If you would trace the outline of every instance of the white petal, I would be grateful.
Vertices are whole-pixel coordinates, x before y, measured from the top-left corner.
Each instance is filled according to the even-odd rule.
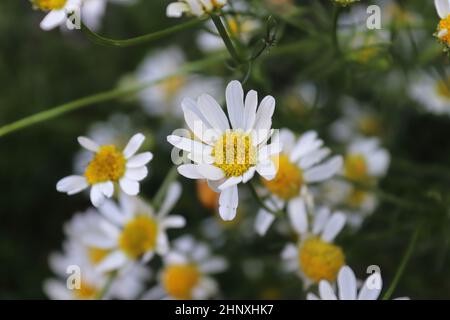
[[[351,268],[347,266],[343,266],[340,270],[338,274],[338,278],[339,298],[341,300],[356,300],[357,290],[357,286],[355,274]]]
[[[321,147],[324,141],[317,139],[317,132],[313,131],[309,131],[304,133],[295,145],[292,150],[290,157],[291,162],[297,162],[300,158],[313,151]]]
[[[288,260],[289,259],[293,259],[298,257],[298,249],[295,245],[291,244],[289,244],[285,246],[281,254],[282,259]]]
[[[267,180],[271,180],[275,177],[277,172],[277,168],[276,167],[271,159],[267,159],[267,160],[258,164],[256,168],[257,172]]]
[[[390,157],[389,153],[385,150],[383,149],[379,149],[371,155],[371,156],[368,160],[368,169],[369,175],[376,176],[374,177],[379,177],[385,175],[389,165],[390,161]]]
[[[105,197],[106,196],[108,198],[112,197],[112,196],[114,192],[114,185],[111,181],[107,181],[107,182],[100,184],[101,190]]]
[[[153,154],[150,152],[143,152],[145,153],[140,153],[131,157],[127,162],[126,166],[129,168],[135,168],[139,167],[144,166],[153,159]]]
[[[235,186],[241,182],[242,182],[243,178],[244,177],[241,176],[237,177],[232,177],[227,179],[219,186],[219,190],[223,191],[231,187]]]
[[[189,98],[185,98],[182,102],[182,107],[186,123],[195,136],[202,141],[208,144],[212,144],[218,137],[221,131],[213,129],[206,119],[198,109],[195,101]]]
[[[243,125],[245,131],[252,129],[254,125],[256,117],[256,111],[258,103],[258,96],[256,91],[252,90],[247,93],[245,101],[245,103]]]
[[[311,182],[318,182],[326,180],[330,178],[342,169],[343,160],[341,156],[335,156],[320,165],[318,165],[308,170],[304,173],[304,177],[306,181]]]
[[[144,179],[147,175],[148,174],[148,170],[146,166],[140,166],[142,167],[132,168],[127,168],[125,172],[125,177],[128,179],[135,181],[140,181]]]
[[[448,0],[435,0],[435,6],[439,16],[441,19],[445,19],[450,13],[450,1]]]
[[[60,25],[65,21],[66,17],[66,15],[65,10],[53,10],[47,14],[40,24],[41,29],[45,30],[46,31],[50,30]]]
[[[381,291],[382,287],[382,279],[380,274],[379,273],[375,273],[368,277],[361,289],[358,296],[358,300],[377,300]]]
[[[96,184],[92,186],[90,192],[90,199],[92,203],[95,207],[99,207],[104,203],[105,199],[105,197],[102,191],[102,188],[100,184]]]
[[[161,232],[158,234],[157,241],[157,246],[156,250],[158,254],[163,255],[167,254],[167,253],[169,250],[169,241],[166,233],[165,232]]]
[[[281,144],[278,142],[274,142],[272,143],[264,146],[259,149],[258,154],[258,159],[261,161],[271,157],[280,153],[282,148]]]
[[[123,151],[124,157],[127,159],[131,158],[137,151],[141,146],[145,139],[144,135],[140,133],[137,133],[130,139],[127,145]]]
[[[242,86],[239,81],[234,80],[230,82],[227,86],[226,91],[226,101],[229,118],[233,129],[243,128],[243,124],[244,104],[244,94]]]
[[[321,237],[324,241],[328,242],[332,242],[339,232],[341,231],[345,224],[346,219],[344,214],[340,213],[334,213],[328,221],[325,227]]]
[[[192,164],[183,164],[185,165],[180,165],[177,169],[180,175],[190,179],[204,179],[204,177],[197,169],[198,165]]]
[[[123,225],[125,221],[125,217],[122,213],[117,205],[113,201],[109,200],[108,200],[100,207],[98,208],[101,214],[107,218],[109,220],[114,223],[118,225]]]
[[[127,257],[126,256],[123,252],[119,251],[114,251],[103,259],[97,266],[96,269],[101,272],[106,272],[118,269],[125,265],[127,261]]]
[[[176,215],[171,215],[164,219],[161,223],[163,228],[182,228],[184,227],[186,223],[186,219],[184,217]]]
[[[210,96],[206,94],[204,94],[199,97],[197,101],[197,105],[199,109],[208,122],[216,129],[218,129],[223,132],[229,129],[229,124],[226,116],[224,112],[220,106],[215,99]]]
[[[322,148],[317,150],[310,153],[304,157],[300,159],[299,166],[304,170],[308,169],[314,165],[320,162],[324,159],[329,155],[331,151],[327,148]]]
[[[139,193],[140,187],[139,182],[134,181],[127,178],[123,178],[119,180],[119,183],[122,190],[127,194],[131,196],[135,196]]]
[[[255,167],[251,167],[243,174],[243,178],[242,182],[244,183],[247,183],[252,177],[253,179],[254,174],[256,171],[256,167],[254,166]]]
[[[82,136],[77,138],[80,145],[89,151],[91,151],[95,153],[98,152],[99,148],[99,146],[97,143],[90,139],[86,137],[82,137]]]
[[[207,274],[214,273],[218,273],[223,271],[227,269],[228,265],[227,261],[223,258],[219,257],[213,257],[208,259],[204,262],[200,264],[200,271]]]
[[[178,182],[173,182],[168,188],[163,202],[159,210],[159,211],[158,215],[161,217],[166,215],[174,206],[178,200],[181,194],[182,190],[181,184]]]
[[[312,293],[308,293],[306,297],[307,300],[319,300],[319,299],[316,295]]]
[[[201,164],[197,166],[197,170],[205,179],[210,180],[219,180],[223,178],[224,178],[224,171],[219,168],[215,166],[207,164]]]
[[[298,234],[303,234],[307,232],[308,226],[308,221],[306,209],[304,202],[302,198],[298,197],[288,202],[287,210],[290,221],[294,229]]]
[[[85,177],[83,176],[79,176],[74,175],[63,178],[59,181],[58,182],[56,186],[57,191],[66,193],[70,195],[77,193],[87,188],[88,187],[88,183]]]
[[[255,222],[255,229],[257,233],[261,236],[264,236],[267,232],[267,231],[272,224],[275,219],[275,216],[265,210],[262,209],[258,211]]]
[[[319,284],[319,290],[320,296],[322,300],[337,300],[337,298],[329,282],[324,280],[321,280]]]
[[[181,17],[184,12],[189,12],[190,9],[188,5],[184,3],[180,2],[173,2],[168,5],[166,9],[166,13],[167,17],[172,17],[176,18]]]
[[[316,235],[320,233],[325,227],[326,224],[329,219],[330,214],[330,210],[326,207],[319,208],[314,219],[313,228],[312,232]]]
[[[211,146],[206,145],[202,143],[188,138],[182,137],[175,135],[170,135],[167,137],[167,141],[177,148],[188,152],[201,154],[204,153],[209,154],[212,150]]]
[[[258,145],[262,142],[266,140],[268,135],[271,133],[272,117],[275,107],[275,99],[271,96],[266,96],[261,102],[256,114],[256,117],[254,127],[254,132],[256,132],[256,138],[254,144]]]
[[[228,221],[233,220],[236,215],[236,212],[238,204],[238,189],[236,185],[222,191],[219,198],[219,213],[223,220]]]

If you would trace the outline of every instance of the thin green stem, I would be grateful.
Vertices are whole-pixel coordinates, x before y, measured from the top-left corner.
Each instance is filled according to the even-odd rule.
[[[382,299],[385,300],[389,300],[396,288],[406,267],[408,262],[410,259],[413,252],[419,236],[421,229],[421,225],[419,225],[416,229],[412,236],[410,241],[408,247],[405,252],[391,284],[387,291],[385,293]]]
[[[165,178],[153,199],[153,205],[156,211],[160,208],[168,189],[171,183],[176,179],[177,175],[177,170],[175,166],[173,166],[168,173]]]
[[[106,295],[109,291],[113,283],[116,278],[118,273],[117,271],[112,271],[108,276],[106,281],[104,285],[96,297],[97,300],[102,300]]]
[[[229,53],[233,60],[239,65],[245,62],[243,58],[239,55],[234,46],[219,16],[215,14],[211,14],[210,16],[217,30],[222,38],[227,49]]]
[[[338,35],[338,24],[339,16],[341,11],[341,7],[339,5],[335,5],[333,13],[332,24],[332,40],[333,46],[336,52],[336,53],[340,54],[340,49]]]
[[[257,192],[255,187],[252,182],[248,182],[250,183],[247,183],[252,194],[252,195],[261,207],[265,210],[275,215],[279,215],[280,213],[280,211],[275,211],[268,207],[260,197]]]
[[[5,136],[11,133],[54,118],[73,111],[92,105],[108,101],[125,96],[136,93],[170,78],[179,75],[185,74],[192,71],[201,70],[224,61],[226,57],[223,55],[218,55],[210,58],[186,64],[174,73],[157,80],[139,84],[135,84],[128,87],[115,89],[78,99],[35,114],[6,125],[0,127],[0,137]]]
[[[81,29],[86,36],[93,42],[100,45],[112,47],[126,47],[138,45],[145,43],[151,42],[165,37],[179,32],[183,30],[189,29],[197,26],[205,21],[205,19],[195,19],[184,23],[178,24],[172,27],[162,30],[141,36],[133,38],[120,40],[112,39],[102,36],[95,32],[91,30],[83,24],[81,25]]]

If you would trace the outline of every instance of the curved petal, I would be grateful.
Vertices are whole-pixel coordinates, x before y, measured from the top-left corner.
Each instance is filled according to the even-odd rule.
[[[247,131],[253,128],[256,118],[256,113],[258,102],[258,96],[256,91],[252,90],[250,90],[247,94],[245,100],[244,114],[243,125],[244,130]]]
[[[90,139],[86,137],[80,136],[77,140],[81,146],[89,151],[96,153],[99,149],[99,145],[97,143]]]
[[[80,192],[88,187],[88,183],[85,177],[83,176],[72,175],[64,178],[59,181],[58,182],[56,186],[57,191],[66,193],[70,195],[76,194],[76,193]]]
[[[168,5],[166,9],[166,13],[167,17],[172,17],[177,18],[181,17],[183,13],[188,12],[189,12],[190,8],[189,7],[186,3],[180,2],[173,2]]]
[[[228,121],[226,116],[224,112],[220,106],[213,97],[206,94],[204,94],[199,97],[197,101],[197,105],[200,111],[213,128],[220,130],[220,132],[224,132],[229,129],[230,129]]]
[[[229,118],[233,129],[243,128],[244,103],[244,94],[242,86],[239,81],[234,80],[230,82],[227,86],[226,91],[226,101]]]
[[[127,159],[131,158],[137,151],[141,146],[145,139],[144,135],[140,133],[137,133],[131,138],[123,151],[123,156]]]
[[[90,192],[90,199],[92,203],[95,207],[99,207],[104,203],[105,199],[105,197],[102,191],[102,188],[100,184],[96,184],[92,186]]]
[[[275,219],[275,216],[265,210],[261,209],[262,210],[259,210],[255,220],[255,229],[258,234],[258,235],[263,236],[265,235]]]
[[[219,198],[219,213],[223,220],[228,221],[233,220],[236,215],[236,212],[238,204],[238,189],[236,185],[228,188],[222,191]]]
[[[142,167],[132,168],[127,168],[125,172],[125,177],[128,179],[135,181],[139,181],[144,180],[148,173],[148,170],[146,166],[140,166]]]
[[[438,14],[441,19],[445,19],[450,13],[450,1],[448,0],[435,0],[435,6]]]
[[[127,257],[126,257],[125,253],[124,253],[120,251],[114,251],[103,259],[97,266],[96,269],[100,272],[106,272],[118,269],[125,265],[127,261]]]
[[[144,166],[153,159],[153,154],[150,152],[144,152],[133,156],[128,160],[126,166],[129,168],[137,168],[143,166]]]
[[[347,266],[343,266],[340,270],[338,274],[338,278],[339,298],[341,300],[356,300],[357,290],[357,284],[355,275],[352,269]]]
[[[337,298],[329,282],[324,280],[321,280],[319,284],[319,293],[322,300],[337,300]]]
[[[181,194],[182,190],[181,184],[178,182],[173,182],[168,188],[166,194],[166,195],[158,213],[160,217],[167,215],[167,214],[174,206],[178,200]]]
[[[125,193],[131,196],[135,196],[139,193],[140,187],[139,183],[135,181],[131,180],[127,178],[123,178],[119,180],[119,183],[121,188],[124,192]]]
[[[367,279],[363,285],[360,291],[358,296],[358,300],[377,300],[381,292],[382,286],[382,279],[380,274],[379,273],[375,273],[370,276]]]
[[[41,29],[48,31],[60,25],[64,22],[66,18],[66,14],[64,10],[54,10],[50,12],[49,12],[40,24]]]
[[[340,213],[334,213],[328,221],[324,228],[324,230],[321,237],[324,241],[328,242],[332,242],[339,232],[341,231],[345,224],[346,219],[344,214]]]
[[[299,234],[303,234],[307,232],[308,228],[308,221],[306,209],[304,202],[302,198],[299,197],[289,201],[287,208],[289,218],[292,225],[295,231]]]

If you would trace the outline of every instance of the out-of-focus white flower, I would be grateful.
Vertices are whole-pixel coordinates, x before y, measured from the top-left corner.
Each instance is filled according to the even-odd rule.
[[[257,92],[252,90],[247,95],[244,102],[244,92],[240,81],[231,81],[228,85],[226,91],[226,101],[228,113],[228,117],[214,98],[206,94],[201,95],[196,101],[189,99],[184,99],[182,105],[186,122],[195,137],[195,140],[174,134],[167,137],[168,142],[177,148],[183,150],[188,153],[188,157],[195,164],[183,164],[178,167],[178,172],[185,177],[192,179],[206,179],[212,188],[220,193],[219,202],[219,213],[224,220],[233,220],[238,206],[238,184],[248,182],[254,175],[256,171],[268,180],[274,178],[276,173],[276,167],[272,159],[280,150],[280,145],[276,141],[271,144],[267,144],[273,132],[271,129],[272,117],[275,107],[275,99],[271,96],[266,96],[261,102],[258,109]]]
[[[433,114],[440,115],[445,114],[450,115],[450,77],[445,81],[437,75],[433,76],[425,72],[421,72],[413,75],[409,89],[410,96],[426,108],[426,110]],[[446,70],[447,74],[450,70]]]
[[[313,215],[309,215],[304,204],[300,204],[295,209],[288,214],[293,228],[299,236],[299,240],[297,244],[287,244],[280,256],[285,260],[285,267],[287,271],[296,271],[303,280],[304,286],[307,287],[322,280],[327,280],[331,282],[335,280],[340,269],[345,263],[345,257],[341,248],[333,243],[335,238],[345,225],[345,215],[339,212],[331,214],[329,209],[325,207],[319,208]]]
[[[270,180],[262,179],[262,183],[269,192],[271,196],[264,202],[268,207],[275,211],[281,210],[286,206],[289,214],[295,214],[296,210],[304,205],[305,200],[309,202],[308,186],[314,183],[325,181],[341,170],[343,161],[341,156],[335,156],[328,158],[331,152],[328,148],[323,147],[323,141],[319,139],[315,131],[310,131],[303,134],[300,138],[296,139],[293,133],[287,129],[281,129],[279,135],[279,139],[274,139],[280,141],[282,148],[277,161],[277,173],[274,179]],[[275,219],[274,215],[262,208],[258,213],[255,225],[257,232],[262,235],[266,233],[267,230]]]
[[[81,10],[81,18],[85,25],[91,29],[95,31],[99,29],[108,3],[113,3],[123,5],[130,5],[136,3],[136,0],[82,0],[83,4]]]
[[[148,172],[146,165],[153,157],[152,152],[136,153],[145,139],[144,135],[138,133],[131,138],[123,151],[118,151],[115,145],[99,145],[91,139],[84,137],[79,137],[78,141],[82,147],[94,153],[94,157],[87,166],[83,175],[74,175],[61,179],[56,186],[57,191],[66,193],[72,195],[80,192],[91,186],[90,194],[90,198],[93,205],[97,207],[101,206],[106,198],[112,197],[114,190],[114,184],[119,183],[121,189],[128,195],[138,195],[140,187],[139,182],[147,176]]]
[[[227,269],[227,262],[224,258],[212,255],[209,247],[205,244],[197,241],[190,236],[183,236],[173,242],[173,248],[164,258],[164,266],[159,276],[159,280],[160,284],[144,295],[144,299],[208,299],[218,294],[218,286],[216,281],[209,275],[222,272]]]
[[[212,12],[216,10],[221,8],[227,4],[227,0],[179,0],[169,4],[166,10],[166,14],[168,17],[172,17],[176,18],[180,17],[184,14],[193,15],[199,17]]]
[[[44,11],[48,13],[42,21],[40,25],[41,29],[48,31],[64,24],[67,20],[67,15],[72,12],[79,12],[82,4],[82,0],[31,0],[34,8]]]
[[[441,19],[438,25],[436,35],[441,42],[448,48],[446,49],[450,48],[450,0],[435,0],[435,6],[438,14]]]
[[[377,300],[381,292],[383,283],[380,273],[376,272],[372,273],[364,282],[361,288],[358,291],[358,281],[352,269],[347,266],[343,266],[339,272],[337,280],[337,289],[329,282],[325,280],[320,281],[318,288],[319,290],[319,296],[312,293],[307,293],[307,300]],[[409,298],[404,297],[395,299],[396,300],[408,300]]]
[[[194,74],[188,75],[174,75],[156,85],[144,90],[139,93],[139,98],[146,112],[153,116],[163,115],[173,117],[181,117],[183,113],[180,106],[183,98],[187,97],[194,98],[203,93],[214,95],[218,94],[223,88],[223,84],[221,79],[214,77],[210,77]],[[185,62],[185,58],[182,50],[176,47],[171,47],[166,49],[155,51],[148,55],[139,67],[137,71],[137,78],[140,83],[155,81],[178,72]]]
[[[108,280],[108,275],[99,271],[96,267],[108,254],[108,250],[86,244],[82,240],[88,233],[90,237],[101,236],[104,231],[101,227],[102,222],[102,218],[96,210],[91,209],[84,213],[76,214],[65,226],[65,231],[68,238],[64,243],[64,254],[57,253],[51,255],[49,261],[51,269],[59,278],[49,279],[44,282],[44,290],[51,299],[95,299],[99,297]],[[144,266],[137,264],[130,264],[127,269],[121,270],[114,279],[109,290],[105,294],[104,299],[131,299],[135,298],[141,293],[144,288],[144,284],[150,275],[150,272]],[[75,282],[75,269],[70,268],[77,267],[80,272],[80,278]],[[68,276],[72,276],[74,281],[68,281]],[[68,282],[75,287],[68,287]]]
[[[104,232],[93,237],[88,234],[83,238],[83,241],[97,247],[108,250],[108,255],[97,265],[97,269],[103,272],[120,269],[125,267],[130,263],[138,261],[147,262],[152,259],[155,253],[162,255],[166,254],[169,249],[169,243],[166,231],[170,228],[180,228],[185,225],[185,221],[184,217],[177,215],[168,215],[169,211],[173,208],[181,193],[181,185],[175,182],[170,185],[163,203],[160,207],[157,212],[148,204],[137,197],[130,197],[124,194],[119,195],[119,207],[115,202],[108,200],[98,209],[105,218],[101,225]]]

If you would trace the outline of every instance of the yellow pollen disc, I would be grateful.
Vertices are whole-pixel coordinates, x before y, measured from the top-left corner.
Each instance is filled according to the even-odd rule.
[[[450,46],[450,15],[448,15],[448,16],[440,21],[438,27],[438,33],[442,30],[447,30],[447,34],[444,35],[439,37],[440,40],[444,43]]]
[[[303,243],[299,248],[299,261],[301,269],[307,277],[316,283],[322,280],[327,280],[332,283],[336,278],[338,272],[345,262],[345,258],[341,248],[333,244],[324,241],[317,237],[312,237],[303,242]]]
[[[116,182],[124,175],[125,171],[126,160],[122,152],[117,151],[116,147],[113,145],[106,145],[101,147],[87,167],[85,172],[85,176],[89,184],[94,184],[108,181],[112,181]]]
[[[367,166],[365,158],[362,154],[351,154],[346,156],[344,168],[345,168],[345,176],[350,179],[356,181],[363,181],[367,179]]]
[[[359,118],[358,124],[359,130],[365,135],[370,136],[379,135],[381,132],[381,126],[380,122],[378,118],[374,116],[367,116],[360,119]]]
[[[450,77],[447,82],[442,81],[442,80],[438,82],[436,89],[438,95],[447,99],[450,99]]]
[[[240,29],[238,21],[234,18],[231,18],[227,19],[227,24],[228,22],[229,29],[232,34],[236,36],[239,34],[239,29]]]
[[[74,289],[74,294],[77,299],[82,300],[91,300],[96,298],[98,294],[98,289],[93,286],[92,286],[84,281],[81,281],[79,289]]]
[[[220,168],[224,171],[226,177],[235,177],[242,176],[248,169],[256,164],[256,149],[252,144],[252,140],[251,136],[240,131],[232,131],[228,130],[223,136],[219,138],[212,152],[212,155],[215,160],[214,165]]]
[[[168,102],[172,101],[173,97],[179,92],[184,85],[186,81],[185,77],[181,76],[173,76],[164,81],[161,85],[163,89],[165,100]]]
[[[100,248],[93,247],[89,247],[91,248],[88,248],[88,255],[90,262],[94,265],[96,265],[100,263],[110,252],[109,250]]]
[[[352,207],[360,207],[363,203],[367,195],[367,192],[363,190],[355,188],[352,188],[352,189],[349,195],[348,194],[347,203]]]
[[[127,223],[124,228],[119,238],[119,246],[130,258],[134,259],[138,258],[148,251],[155,248],[157,239],[157,234],[158,226],[156,222],[148,216],[140,215]]]
[[[273,162],[277,165],[278,169],[275,178],[271,180],[267,180],[262,177],[262,182],[269,191],[282,199],[287,200],[292,198],[298,196],[304,181],[303,176],[302,170],[296,165],[290,161],[288,156],[284,154],[278,155],[278,161],[274,160]]]
[[[33,0],[33,4],[40,9],[46,11],[52,10],[56,10],[64,8],[65,4],[66,4],[67,0]]]
[[[200,273],[196,265],[192,264],[179,264],[175,265],[171,265],[166,268],[163,273],[162,279],[163,285],[165,289],[169,295],[177,299],[182,299],[184,300],[192,298],[192,291],[198,283],[200,278]]]

